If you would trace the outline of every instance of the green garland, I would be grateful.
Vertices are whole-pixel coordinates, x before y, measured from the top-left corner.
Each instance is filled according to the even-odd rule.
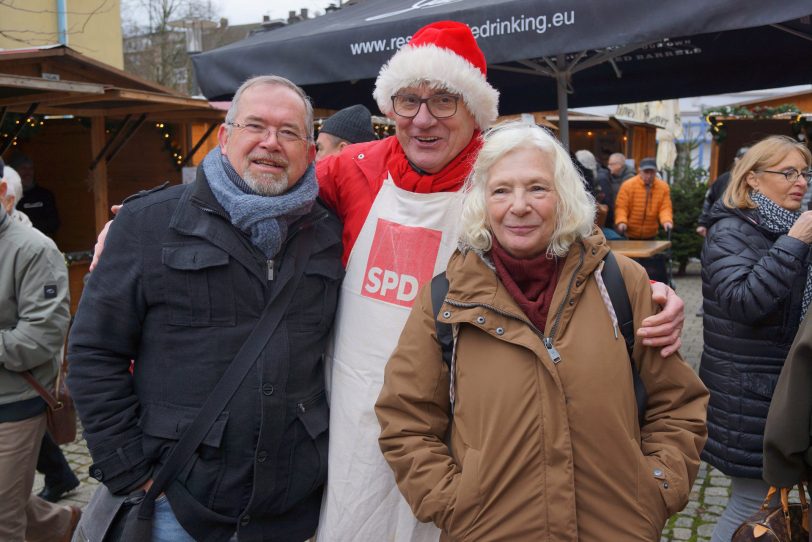
[[[702,113],[708,124],[708,129],[715,142],[720,143],[726,139],[727,133],[723,120],[718,120],[725,118],[758,119],[770,119],[782,115],[794,115],[790,120],[792,126],[793,134],[800,140],[806,140],[806,118],[795,104],[788,103],[775,106],[756,106],[752,107],[738,106],[723,106],[703,109]]]

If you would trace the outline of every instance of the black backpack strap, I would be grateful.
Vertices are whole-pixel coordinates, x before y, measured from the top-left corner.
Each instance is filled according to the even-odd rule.
[[[290,280],[279,288],[266,306],[260,318],[219,381],[206,400],[195,418],[170,453],[166,462],[154,476],[153,483],[136,510],[132,511],[128,516],[121,540],[144,542],[151,540],[155,500],[164,489],[176,478],[203,440],[216,419],[226,406],[260,355],[284,316],[287,307],[295,294],[311,251],[315,233],[314,226],[301,231],[292,251],[291,263],[294,268]]]
[[[615,312],[620,330],[623,336],[630,359],[632,356],[634,344],[634,330],[633,315],[628,295],[622,275],[616,259],[611,249],[604,258],[604,264],[602,272],[602,277]]]
[[[615,312],[620,330],[625,342],[628,355],[632,368],[632,375],[638,414],[638,421],[641,427],[645,419],[645,414],[648,396],[644,385],[637,369],[633,357],[634,339],[634,328],[633,315],[627,290],[619,266],[611,249],[604,258],[604,264],[602,272],[602,278]]]
[[[453,349],[453,336],[451,324],[438,321],[439,312],[443,304],[448,291],[449,284],[445,272],[442,272],[434,277],[431,282],[431,296],[433,313],[435,318],[435,324],[437,339],[442,349],[442,354],[443,360],[450,369],[451,364]]]

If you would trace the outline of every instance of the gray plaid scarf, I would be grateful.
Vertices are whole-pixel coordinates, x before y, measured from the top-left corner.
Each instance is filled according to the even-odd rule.
[[[759,214],[763,220],[762,225],[768,230],[775,233],[786,234],[800,216],[802,211],[790,211],[777,204],[767,197],[757,191],[750,195],[757,205],[757,209]],[[807,269],[807,275],[802,302],[802,321],[812,300],[812,265]]]
[[[318,194],[318,185],[315,174],[315,166],[311,164],[297,183],[284,193],[276,196],[264,196],[256,194],[239,176],[226,157],[222,155],[220,148],[216,147],[209,152],[203,161],[202,166],[210,187],[215,197],[228,214],[233,225],[250,236],[252,243],[264,253],[267,258],[272,259],[279,251],[283,241],[287,238],[288,225],[297,218],[310,212]]]

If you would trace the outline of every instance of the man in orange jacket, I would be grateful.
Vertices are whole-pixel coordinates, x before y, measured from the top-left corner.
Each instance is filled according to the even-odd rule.
[[[667,232],[673,228],[673,213],[669,187],[667,183],[656,176],[656,162],[654,158],[646,158],[641,161],[638,175],[629,179],[622,184],[616,200],[615,213],[616,230],[630,239],[653,239],[656,235],[660,224]]]

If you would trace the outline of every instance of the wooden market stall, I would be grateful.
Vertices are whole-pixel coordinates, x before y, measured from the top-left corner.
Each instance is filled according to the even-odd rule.
[[[782,95],[768,99],[743,102],[719,108],[706,115],[713,137],[711,148],[711,162],[709,170],[709,179],[714,180],[731,166],[736,152],[740,147],[750,145],[769,135],[786,135],[804,141],[809,147],[812,134],[812,90]]]
[[[66,254],[87,253],[92,249],[97,233],[109,218],[109,207],[131,194],[163,183],[181,183],[183,166],[196,164],[204,154],[203,143],[210,138],[225,116],[225,112],[211,107],[206,100],[195,99],[133,76],[62,46],[0,51],[0,155],[7,163],[20,153],[33,160],[35,182],[54,193],[61,223],[54,240]],[[88,262],[84,256],[74,256],[71,271],[71,283],[78,290]],[[80,295],[72,290],[74,308]]]

